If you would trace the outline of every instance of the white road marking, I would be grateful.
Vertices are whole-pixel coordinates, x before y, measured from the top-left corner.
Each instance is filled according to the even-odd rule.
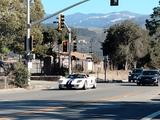
[[[157,116],[160,115],[160,111],[156,111],[158,112],[155,112],[141,119],[142,120],[151,120]]]

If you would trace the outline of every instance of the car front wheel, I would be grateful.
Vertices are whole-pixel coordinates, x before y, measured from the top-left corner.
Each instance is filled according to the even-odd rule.
[[[64,89],[60,86],[59,85],[59,90],[63,90]]]
[[[154,82],[154,86],[159,86],[157,81],[155,84]]]
[[[85,90],[87,89],[87,81],[85,81],[85,82],[82,89]]]
[[[96,83],[95,82],[92,88],[93,89],[97,88],[96,87]]]
[[[138,86],[140,86],[140,83],[137,83]]]

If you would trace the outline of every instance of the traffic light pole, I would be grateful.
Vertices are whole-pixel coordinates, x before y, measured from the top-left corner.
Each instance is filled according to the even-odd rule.
[[[30,85],[30,67],[32,63],[31,63],[29,58],[28,58],[30,54],[30,50],[29,46],[30,36],[31,29],[30,16],[30,0],[27,0],[27,33],[26,46],[26,51],[27,57],[26,61],[27,63],[28,77],[28,85]]]
[[[108,82],[107,78],[107,74],[108,62],[108,55],[106,56],[104,56],[104,78],[105,82]]]
[[[30,20],[30,0],[27,0],[27,33],[26,48],[26,53],[28,57],[30,54],[29,46],[29,42],[30,36],[31,26],[38,24],[50,18],[52,18],[52,17],[57,15],[67,10],[79,5],[88,1],[90,0],[84,0],[80,2],[74,4],[61,10],[54,13],[49,16],[48,16],[44,18],[31,23]],[[25,60],[27,61],[28,77],[28,85],[30,85],[30,68],[32,63],[31,63],[29,59]],[[69,72],[71,73],[71,65],[69,68]],[[71,34],[70,32],[69,34]]]
[[[89,0],[84,0],[80,2],[79,2],[65,8],[50,15],[44,18],[37,21],[31,23],[31,25],[39,24],[40,23],[50,18],[52,18],[52,17],[57,15],[67,10],[79,5],[88,1],[91,1]]]
[[[72,68],[71,63],[71,28],[67,28],[69,29],[69,74],[73,73],[72,72],[71,66]]]
[[[68,59],[68,63],[69,67],[68,65],[69,73],[70,75],[72,73],[71,64],[71,42],[72,44],[71,37],[72,39],[71,32],[71,28],[69,27],[68,26],[64,21],[64,24],[69,34],[69,45],[68,43],[69,50]]]
[[[107,56],[105,56],[104,59],[104,79],[106,83],[107,81],[107,63],[106,65],[107,61]]]

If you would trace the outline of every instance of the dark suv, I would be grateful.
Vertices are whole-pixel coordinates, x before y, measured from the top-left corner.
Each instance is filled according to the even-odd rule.
[[[159,70],[144,70],[140,76],[139,77],[137,81],[137,85],[141,85],[150,84],[157,86],[158,86],[158,84],[160,80],[160,74]]]
[[[136,68],[131,71],[133,72],[129,72],[128,81],[129,82],[136,82],[138,78],[143,71],[143,69],[141,68]]]

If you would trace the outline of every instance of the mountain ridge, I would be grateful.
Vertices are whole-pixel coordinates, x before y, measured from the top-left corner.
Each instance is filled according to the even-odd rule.
[[[69,15],[65,15],[65,20],[68,25],[73,27],[88,28],[92,28],[90,27],[97,28],[104,28],[109,27],[114,24],[118,23],[125,20],[131,20],[135,22],[141,26],[144,26],[145,22],[146,19],[149,18],[149,15],[145,15],[132,12],[128,11],[119,11],[121,12],[117,12],[105,13],[91,13],[87,14],[83,13],[76,13]],[[44,23],[46,24],[52,23],[57,20],[56,17],[50,19],[45,21]],[[48,15],[50,14],[46,14],[46,16]]]

